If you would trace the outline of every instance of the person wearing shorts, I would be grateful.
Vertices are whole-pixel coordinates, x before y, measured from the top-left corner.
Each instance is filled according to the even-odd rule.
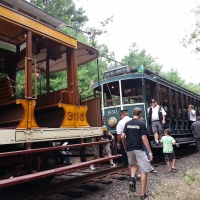
[[[173,150],[173,146],[171,145],[176,145],[178,148],[179,146],[176,142],[173,137],[170,136],[171,130],[169,129],[165,129],[164,132],[165,136],[162,137],[160,141],[163,146],[163,152],[165,157],[165,161],[167,165],[169,173],[170,172],[174,172],[176,170],[175,165],[175,155]],[[172,166],[170,166],[170,162],[172,162]]]
[[[115,138],[111,133],[107,131],[107,127],[105,126],[103,126],[103,137],[100,139],[105,141],[110,139],[109,138],[110,136],[112,140],[115,140]],[[110,145],[110,143],[105,144],[103,145],[104,155],[108,156],[106,157],[111,157],[112,155]],[[110,165],[110,167],[115,167],[116,165],[113,161],[113,159],[109,159]]]
[[[102,123],[103,129],[102,127],[103,131],[103,137],[101,137],[101,140],[109,140],[109,137],[111,137],[112,141],[116,139],[115,138],[111,133],[107,131],[107,127],[105,125],[106,118],[105,115],[102,115]],[[108,156],[106,157],[110,157],[112,156],[112,152],[110,147],[110,143],[106,143],[108,144],[104,144],[103,147],[104,155]],[[116,165],[113,161],[113,159],[109,159],[110,165],[110,167],[115,167]],[[96,170],[95,166],[96,165],[92,164],[91,163],[90,168],[92,171]]]
[[[165,120],[166,114],[165,110],[160,106],[157,104],[157,100],[156,99],[152,99],[151,102],[152,102],[152,106],[146,111],[148,111],[148,115],[150,123],[151,123],[152,131],[153,132],[155,141],[154,143],[157,147],[159,144],[159,135],[161,139],[162,129],[162,124],[165,124],[166,122]]]
[[[146,154],[148,160],[150,160],[149,152],[148,151],[145,145],[143,143],[143,148]],[[157,173],[157,172],[151,164],[151,172],[153,173]],[[139,121],[144,122],[144,118],[141,117],[139,120]]]
[[[139,120],[142,115],[142,111],[141,108],[134,108],[133,111],[133,119],[129,121],[125,124],[123,132],[121,136],[122,143],[127,153],[131,174],[131,179],[129,183],[129,187],[132,192],[136,192],[136,181],[135,176],[138,166],[139,166],[141,173],[141,194],[140,199],[143,199],[142,200],[147,198],[146,191],[147,177],[147,173],[151,171],[151,167],[150,163],[153,159],[152,151],[151,150],[147,136],[148,135],[148,131],[144,123],[140,121]],[[145,145],[149,153],[150,159],[149,161],[148,159],[145,152],[143,148],[143,144]]]

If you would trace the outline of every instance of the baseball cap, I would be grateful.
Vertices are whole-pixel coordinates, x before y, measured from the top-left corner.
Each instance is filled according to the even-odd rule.
[[[151,102],[157,102],[157,100],[156,99],[152,99]]]
[[[122,110],[121,109],[120,114],[124,114],[128,113],[128,110]]]

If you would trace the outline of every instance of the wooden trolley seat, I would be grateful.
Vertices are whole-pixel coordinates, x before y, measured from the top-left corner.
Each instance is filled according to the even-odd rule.
[[[63,109],[58,107],[58,103],[61,101],[64,103],[69,103],[69,93],[67,92],[67,88],[66,89],[55,91],[37,96],[36,104],[35,109],[35,118],[37,122],[40,127],[47,127],[54,128],[52,127],[59,128],[62,123],[64,116],[64,111]],[[66,91],[66,92],[64,92],[62,91]]]
[[[88,110],[86,105],[78,105],[80,106],[70,104],[69,96],[70,92],[69,93],[68,88],[65,88],[67,89],[51,92],[46,94],[38,95],[36,103],[35,114],[35,118],[37,122],[40,127],[50,127],[71,128],[75,128],[82,127],[86,128],[90,127],[87,121],[87,117],[86,115]]]
[[[2,77],[4,78],[0,78],[0,126],[6,126],[15,125],[19,123],[22,117],[23,113],[23,109],[20,105],[16,105],[16,100],[14,100],[14,95],[12,86],[8,77]]]
[[[67,89],[63,89],[65,90],[60,90],[52,92],[46,94],[38,95],[37,97],[35,110],[37,111],[46,109],[56,107],[58,107],[58,103],[61,101],[63,103],[67,103],[68,105],[69,101],[69,94]]]
[[[8,77],[2,77],[4,78],[0,78],[0,105],[7,103],[8,103],[14,100],[14,96],[12,86]]]

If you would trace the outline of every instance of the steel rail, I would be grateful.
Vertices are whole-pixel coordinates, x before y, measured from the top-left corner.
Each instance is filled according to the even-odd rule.
[[[111,168],[104,169],[99,171],[92,172],[88,174],[81,176],[73,178],[57,183],[45,186],[39,188],[35,188],[31,190],[25,191],[21,193],[17,194],[12,194],[1,198],[1,200],[8,200],[19,199],[21,200],[38,198],[40,195],[40,197],[48,194],[51,192],[51,193],[59,191],[59,193],[63,190],[67,188],[79,185],[83,183],[88,182],[101,177],[105,177],[106,175],[114,173],[127,169],[128,168],[122,165],[118,165],[118,166]]]
[[[71,165],[63,167],[61,167],[44,171],[35,173],[12,178],[3,180],[0,180],[0,188],[8,187],[9,186],[23,183],[31,181],[42,178],[45,178],[51,176],[56,175],[69,171],[78,169],[83,168],[95,163],[99,163],[104,162],[110,159],[117,159],[121,156],[117,155],[115,156],[107,157],[93,160],[84,162]]]
[[[63,192],[61,191],[70,187],[76,186],[76,187],[83,183],[89,182],[90,181],[101,177],[105,177],[109,174],[112,174],[120,171],[121,170],[126,170],[126,167],[122,166],[123,165],[119,165],[113,168],[108,168],[103,170],[90,173],[85,175],[70,179],[54,184],[46,186],[44,186],[40,188],[36,188],[26,191],[19,193],[17,193],[1,197],[1,200],[5,200],[22,199],[22,200],[29,199],[35,199],[37,196],[37,199],[43,195],[48,195],[50,190],[52,192],[50,193],[57,192]],[[177,159],[178,159],[185,156],[189,156],[189,155],[194,153],[196,145],[192,145],[185,148],[176,149],[175,154],[176,152]],[[158,154],[160,155],[155,155],[154,159],[153,166],[156,164],[160,164],[164,163],[164,158],[163,154]],[[76,169],[74,168],[69,172],[72,172]]]
[[[99,145],[110,143],[113,140],[109,140],[105,141],[94,142],[86,143],[74,144],[63,146],[50,147],[42,148],[32,149],[16,151],[10,152],[6,152],[0,153],[0,158],[3,157],[11,156],[15,155],[30,154],[41,152],[52,151],[64,149],[70,148],[74,148],[86,146]]]

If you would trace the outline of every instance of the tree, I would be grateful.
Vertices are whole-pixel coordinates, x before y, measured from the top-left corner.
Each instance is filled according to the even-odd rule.
[[[89,96],[93,94],[92,88],[90,87],[88,87],[91,79],[92,80],[95,82],[98,82],[98,72],[99,74],[99,79],[102,80],[103,76],[103,72],[107,70],[110,62],[109,60],[101,56],[98,58],[98,67],[97,64],[97,60],[91,62],[78,68],[78,72],[80,91],[84,91],[83,94],[87,96]],[[107,57],[111,57],[113,56],[113,52],[109,52],[108,47],[104,44],[100,45],[97,45],[97,49],[99,50],[100,54],[101,55],[103,55]],[[99,68],[99,72],[98,70]]]
[[[61,30],[65,33],[74,37],[79,41],[87,44],[93,47],[98,49],[102,55],[109,57],[110,56],[114,59],[114,52],[109,52],[108,48],[105,44],[99,45],[97,38],[98,36],[107,32],[105,28],[108,23],[113,21],[113,16],[109,17],[105,20],[101,22],[102,29],[98,29],[94,27],[86,28],[84,24],[88,21],[88,17],[85,15],[85,11],[81,8],[77,9],[73,1],[74,0],[30,0],[30,2],[51,14],[59,18],[60,18],[66,22],[68,26]],[[93,93],[91,88],[88,88],[89,83],[91,78],[94,82],[98,82],[97,64],[96,60],[86,64],[78,68],[78,73],[79,91],[84,91],[84,95],[90,95]],[[66,80],[66,75],[63,75],[64,72],[60,72],[58,77],[58,73],[52,74],[50,76],[50,84],[51,86],[50,90],[56,90],[63,89],[64,83]],[[110,61],[104,58],[100,57],[99,60],[99,70],[100,80],[102,77],[102,72],[106,70],[108,65],[109,65]],[[46,88],[45,84],[45,74],[40,77],[41,93],[44,93]],[[89,35],[83,33],[82,31],[78,31],[83,29],[85,28],[86,33]]]
[[[162,72],[159,74],[168,80],[174,83],[183,87],[186,85],[185,80],[184,80],[181,78],[177,69],[171,68],[168,72],[164,73],[165,72]]]
[[[83,39],[85,42],[85,38],[81,37],[84,35],[82,33],[77,30],[82,29],[85,24],[88,20],[88,18],[85,14],[85,11],[81,8],[76,9],[76,7],[73,1],[74,0],[30,0],[31,3],[51,14],[61,19],[66,22],[68,26],[61,31],[65,32],[67,34],[77,38],[78,37],[80,37],[81,42]]]
[[[88,28],[87,31],[88,32],[90,33],[89,39],[90,41],[90,45],[95,48],[97,48],[98,45],[97,36],[107,33],[107,31],[103,29],[98,29],[94,27],[90,27],[92,28]],[[103,28],[111,22],[113,22],[113,16],[112,16],[110,17],[109,17],[105,20],[101,22],[100,23]]]
[[[191,26],[191,30],[188,34],[187,32],[185,36],[182,40],[181,43],[182,43],[184,47],[192,46],[193,52],[198,53],[200,52],[200,5],[199,5],[194,9],[191,11],[194,13],[196,21],[194,26],[193,24],[192,28]]]
[[[182,43],[185,48],[186,46],[186,48],[190,46],[192,48],[192,52],[197,53],[199,53],[200,51],[200,5],[199,5],[194,9],[192,11],[195,17],[195,24],[192,26],[190,31],[186,33],[185,37],[182,39],[181,43]],[[191,83],[186,84],[185,86],[187,89],[192,91],[198,94],[200,94],[200,83],[196,84],[189,82]]]
[[[158,72],[159,74],[159,75],[176,84],[186,88],[187,89],[198,94],[200,94],[200,84],[188,83],[186,83],[184,79],[182,79],[177,69],[173,68],[172,68],[167,72],[162,72],[162,66],[156,63],[156,59],[155,59],[149,54],[147,55],[145,49],[141,50],[140,51],[136,44],[137,43],[133,43],[130,48],[129,50],[129,54],[122,59],[122,63],[130,67],[137,67],[141,65],[143,65],[145,68],[155,72]]]
[[[162,66],[156,63],[156,58],[154,58],[149,54],[147,54],[145,49],[141,50],[140,51],[136,43],[132,43],[131,47],[129,49],[129,55],[124,57],[121,62],[130,67],[137,67],[141,65],[142,65],[146,68],[152,71],[160,73]]]
[[[189,82],[191,83],[186,84],[185,87],[187,89],[199,95],[200,95],[200,83],[196,84]]]

